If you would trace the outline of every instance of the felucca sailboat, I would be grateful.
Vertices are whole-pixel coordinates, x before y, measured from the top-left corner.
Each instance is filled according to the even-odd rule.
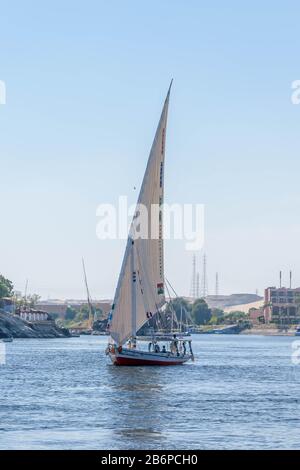
[[[190,338],[188,341],[174,335],[166,335],[166,344],[161,348],[156,339],[150,342],[146,350],[137,345],[137,333],[142,326],[163,309],[166,303],[164,287],[164,264],[163,219],[162,207],[164,199],[164,172],[166,131],[171,82],[164,105],[150,153],[138,199],[136,211],[132,221],[112,307],[108,320],[108,328],[110,335],[109,343],[106,352],[110,357],[113,363],[117,365],[176,365],[181,364],[193,358]],[[136,236],[140,228],[141,207],[146,210],[147,226],[151,233],[146,237]],[[156,236],[153,236],[153,227],[155,227]]]

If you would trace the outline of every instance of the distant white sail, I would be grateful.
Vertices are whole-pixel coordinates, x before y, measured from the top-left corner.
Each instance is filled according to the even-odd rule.
[[[120,345],[136,333],[165,303],[164,286],[164,257],[162,212],[159,210],[155,211],[151,210],[153,206],[160,207],[164,201],[164,172],[165,150],[166,131],[168,108],[171,84],[170,85],[149,157],[137,204],[137,211],[133,219],[119,278],[111,313],[109,319],[109,331],[115,342]],[[149,237],[132,240],[131,235],[136,233],[139,216],[138,209],[140,204],[146,207],[148,212],[148,223]],[[157,227],[157,238],[152,238],[151,227]]]

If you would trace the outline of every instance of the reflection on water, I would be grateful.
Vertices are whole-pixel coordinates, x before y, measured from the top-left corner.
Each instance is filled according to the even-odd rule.
[[[122,443],[122,438],[136,443],[137,448],[143,448],[149,441],[161,439],[162,435],[161,431],[157,429],[160,422],[160,414],[163,410],[162,395],[163,387],[159,382],[159,370],[155,367],[148,367],[146,371],[144,367],[116,367],[112,365],[108,367],[108,372],[111,382],[111,389],[113,393],[112,400],[112,418],[116,424],[116,428],[115,432]]]
[[[0,448],[23,448],[118,449],[235,448],[299,448],[300,415],[299,398],[300,371],[290,362],[292,338],[199,335],[194,337],[195,362],[176,367],[114,367],[105,356],[106,338],[88,337],[48,340],[17,340],[7,346],[7,366],[0,366]]]

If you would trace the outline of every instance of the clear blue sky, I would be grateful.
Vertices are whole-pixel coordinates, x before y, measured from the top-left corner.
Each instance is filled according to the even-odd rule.
[[[1,4],[0,53],[0,79],[6,82],[8,104],[0,106],[1,214],[0,272],[13,280],[17,289],[24,290],[25,280],[29,278],[29,290],[45,297],[84,297],[80,256],[85,256],[91,292],[94,297],[112,297],[124,248],[124,241],[99,241],[95,234],[97,204],[104,202],[116,202],[119,194],[128,194],[132,202],[136,195],[131,188],[140,185],[152,139],[170,78],[174,78],[170,109],[167,146],[166,197],[168,202],[198,202],[206,205],[206,247],[210,294],[214,291],[214,271],[219,271],[221,293],[262,291],[265,286],[276,284],[280,268],[287,278],[289,268],[293,269],[295,284],[300,285],[300,263],[299,246],[300,230],[299,139],[300,107],[290,104],[291,82],[300,78],[300,39],[299,28],[300,4],[296,1],[156,1],[12,1]],[[185,251],[182,242],[166,243],[166,274],[180,294],[189,294],[192,254]]]

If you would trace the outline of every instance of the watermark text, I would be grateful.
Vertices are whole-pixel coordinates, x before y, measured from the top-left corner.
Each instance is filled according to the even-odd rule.
[[[96,215],[99,219],[97,223],[96,232],[98,239],[102,240],[109,239],[127,239],[130,228],[130,237],[134,240],[140,239],[165,240],[185,240],[185,250],[192,251],[200,250],[203,246],[204,242],[204,204],[151,204],[149,207],[142,204],[128,206],[127,196],[120,196],[117,205],[109,204],[100,204],[97,209]]]
[[[292,104],[297,105],[299,105],[300,103],[300,80],[294,80],[291,85],[292,90],[294,90],[291,95],[291,100]]]
[[[6,347],[5,347],[6,345],[2,343],[0,343],[0,366],[6,364]]]
[[[5,105],[6,103],[6,85],[4,81],[0,80],[0,105]]]

